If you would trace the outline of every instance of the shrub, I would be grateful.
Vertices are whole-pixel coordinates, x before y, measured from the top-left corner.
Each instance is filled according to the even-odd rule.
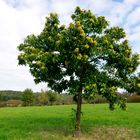
[[[5,90],[1,90],[0,93],[0,101],[4,101],[13,100],[21,100],[22,98],[22,93],[24,92],[19,91]]]
[[[25,89],[25,92],[24,90],[22,98],[23,104],[23,106],[29,106],[33,105],[34,99],[34,95],[32,90],[30,89]]]
[[[49,97],[48,97],[47,93],[43,92],[41,93],[39,93],[36,98],[36,104],[39,105],[47,105],[49,101]]]
[[[107,103],[107,101],[104,97],[100,95],[96,95],[95,97],[88,99],[84,99],[89,103]]]
[[[52,93],[54,92],[49,91],[47,94],[49,98],[49,102],[51,106],[52,105],[55,104],[53,103],[57,101],[57,93]]]
[[[61,94],[57,96],[57,99],[56,104],[60,104],[64,105],[65,103],[65,105],[72,104],[74,103],[73,99],[71,95],[63,94]]]

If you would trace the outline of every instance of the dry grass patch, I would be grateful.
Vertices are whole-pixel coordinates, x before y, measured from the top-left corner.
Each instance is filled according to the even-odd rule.
[[[94,129],[92,133],[90,131],[90,136],[92,140],[137,140],[132,130],[125,128],[107,128],[103,127],[103,128]]]
[[[44,131],[40,133],[42,138],[42,140],[46,140],[44,139],[51,140],[138,140],[135,136],[132,130],[125,128],[108,128],[102,127],[104,128],[100,128],[94,129],[88,133],[83,133],[82,137],[78,138],[76,138],[72,137],[72,133],[70,136],[70,134],[68,135],[64,135],[62,131],[62,133],[57,133],[53,134],[49,132]]]

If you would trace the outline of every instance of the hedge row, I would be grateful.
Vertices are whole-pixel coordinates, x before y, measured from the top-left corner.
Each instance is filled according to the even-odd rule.
[[[32,93],[34,92],[30,89],[27,89],[23,92],[15,92],[15,95],[13,91],[9,93],[6,91],[2,93],[1,91],[0,94],[0,107],[9,107],[26,106],[30,106],[34,105],[34,106],[51,105],[61,105],[74,104],[73,97],[71,95],[63,94],[59,94],[55,92],[51,91],[42,91],[38,93]],[[140,102],[140,96],[136,94],[129,94],[123,93],[125,94],[119,94],[122,96],[126,98],[127,98],[127,102],[133,103]],[[101,96],[97,95],[95,98],[91,99],[83,99],[83,103],[92,103],[90,104],[99,103],[107,103],[107,100]]]

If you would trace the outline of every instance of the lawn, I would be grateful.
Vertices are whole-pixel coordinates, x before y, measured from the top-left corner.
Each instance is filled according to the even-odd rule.
[[[27,107],[5,108],[0,108],[0,140],[70,140],[74,139],[72,136],[74,130],[73,125],[73,120],[74,116],[73,115],[72,108],[77,107],[74,105],[65,105],[61,106],[54,106],[32,107]],[[139,103],[135,104],[128,104],[128,107],[126,111],[123,111],[118,108],[114,111],[110,111],[107,104],[91,104],[83,105],[82,122],[82,127],[83,137],[81,137],[81,140],[107,140],[118,140],[120,139],[125,140],[140,139],[140,104]]]

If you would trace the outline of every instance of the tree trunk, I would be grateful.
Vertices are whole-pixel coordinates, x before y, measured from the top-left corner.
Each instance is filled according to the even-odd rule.
[[[80,137],[81,133],[80,125],[81,119],[81,112],[82,98],[82,87],[80,87],[80,89],[78,93],[77,100],[77,107],[76,114],[76,118],[75,131],[76,129],[75,133],[75,137]]]

